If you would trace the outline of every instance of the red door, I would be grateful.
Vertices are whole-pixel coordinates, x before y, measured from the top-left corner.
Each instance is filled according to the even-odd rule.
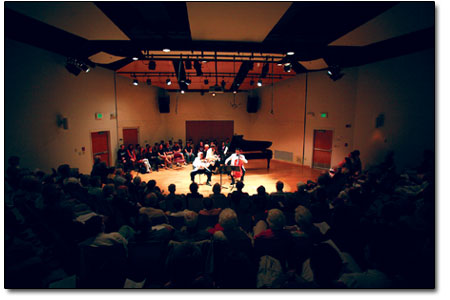
[[[313,168],[329,169],[331,165],[332,144],[333,132],[330,130],[314,130],[314,137],[313,160]]]
[[[110,166],[110,158],[109,135],[109,131],[101,131],[99,132],[95,132],[91,133],[93,160],[96,156],[100,156],[101,160],[107,164],[107,166]]]
[[[138,140],[138,129],[136,128],[129,128],[127,129],[123,129],[123,145],[124,143],[125,147],[128,147],[129,144],[133,144],[133,146],[139,143]]]

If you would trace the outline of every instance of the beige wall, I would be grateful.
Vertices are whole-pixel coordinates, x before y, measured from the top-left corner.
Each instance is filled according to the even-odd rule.
[[[65,57],[17,42],[5,39],[5,159],[14,154],[21,157],[21,166],[31,168],[40,168],[47,172],[61,164],[67,163],[83,172],[90,172],[92,165],[92,154],[90,132],[95,131],[110,131],[112,141],[116,140],[115,120],[110,120],[108,116],[99,121],[95,120],[95,112],[115,112],[114,99],[113,72],[98,67],[86,74],[81,74],[76,77],[68,72],[65,68]],[[57,117],[58,113],[69,119],[69,130],[64,130],[57,126]],[[85,152],[80,150],[85,146]]]
[[[381,162],[388,151],[394,150],[396,164],[401,168],[408,166],[416,166],[420,161],[424,149],[434,150],[435,119],[434,117],[435,85],[434,50],[428,50],[359,67],[356,101],[354,147],[360,149],[363,164],[370,165]],[[381,113],[385,114],[385,123],[383,127],[375,129],[375,119]]]

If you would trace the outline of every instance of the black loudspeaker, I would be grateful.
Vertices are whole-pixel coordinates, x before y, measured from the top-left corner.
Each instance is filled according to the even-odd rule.
[[[170,96],[168,95],[166,96],[160,96],[158,97],[158,101],[159,109],[160,113],[170,113]]]
[[[255,96],[250,96],[248,97],[247,106],[247,112],[250,113],[256,113],[258,110],[259,102],[259,98]]]

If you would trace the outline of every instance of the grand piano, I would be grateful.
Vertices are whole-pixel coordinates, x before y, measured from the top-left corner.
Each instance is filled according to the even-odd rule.
[[[269,148],[273,143],[269,141],[257,141],[247,140],[243,139],[243,135],[233,135],[229,148],[229,153],[234,153],[236,148],[240,148],[245,156],[246,160],[257,159],[267,159],[267,168],[270,168],[270,161],[273,157],[273,153]]]

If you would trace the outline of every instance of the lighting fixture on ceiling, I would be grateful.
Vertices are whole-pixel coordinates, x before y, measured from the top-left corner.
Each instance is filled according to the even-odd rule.
[[[330,66],[327,72],[330,78],[334,81],[335,81],[343,77],[344,75],[345,74],[341,73],[341,68],[337,65],[334,65]]]
[[[133,85],[137,86],[139,83],[137,79],[135,78],[133,81]]]
[[[150,70],[155,70],[156,68],[156,62],[154,60],[150,60],[152,61],[149,61],[148,68]]]
[[[291,56],[295,54],[295,52],[291,51],[287,52],[286,54]]]
[[[181,94],[184,94],[186,92],[183,90],[181,90]]]
[[[90,71],[90,66],[95,67],[95,64],[89,63],[89,60],[87,64],[83,61],[73,58],[67,58],[66,64],[65,66],[68,71],[76,76],[78,76],[81,71],[83,71],[86,73]]]
[[[191,60],[187,59],[185,62],[185,68],[188,69],[192,69],[192,64]]]
[[[194,62],[194,68],[196,71],[196,75],[198,76],[202,76],[203,74],[200,62],[197,60],[195,61]]]
[[[262,85],[262,80],[260,79],[259,81],[258,79],[257,86],[261,87]]]
[[[288,65],[284,65],[284,71],[287,72],[291,72],[291,66],[289,63]]]
[[[168,48],[164,48],[162,51],[166,53],[170,52],[171,50]]]
[[[190,79],[186,79],[185,81],[186,85],[190,85],[191,84],[191,80]]]
[[[133,57],[132,58],[133,61],[137,61],[139,58],[135,56]]]
[[[172,83],[169,77],[166,81],[166,85],[171,85]]]
[[[266,78],[267,74],[269,70],[269,63],[265,63],[263,67],[262,68],[261,74],[260,77],[262,78]]]
[[[233,90],[233,94],[237,94],[237,91],[235,90]]]
[[[152,83],[151,79],[149,77],[146,81],[147,85],[149,85],[149,87]]]
[[[205,85],[208,85],[209,84],[209,80],[207,79],[205,79],[204,82]]]
[[[212,93],[212,96],[215,97],[217,95],[214,93]]]

